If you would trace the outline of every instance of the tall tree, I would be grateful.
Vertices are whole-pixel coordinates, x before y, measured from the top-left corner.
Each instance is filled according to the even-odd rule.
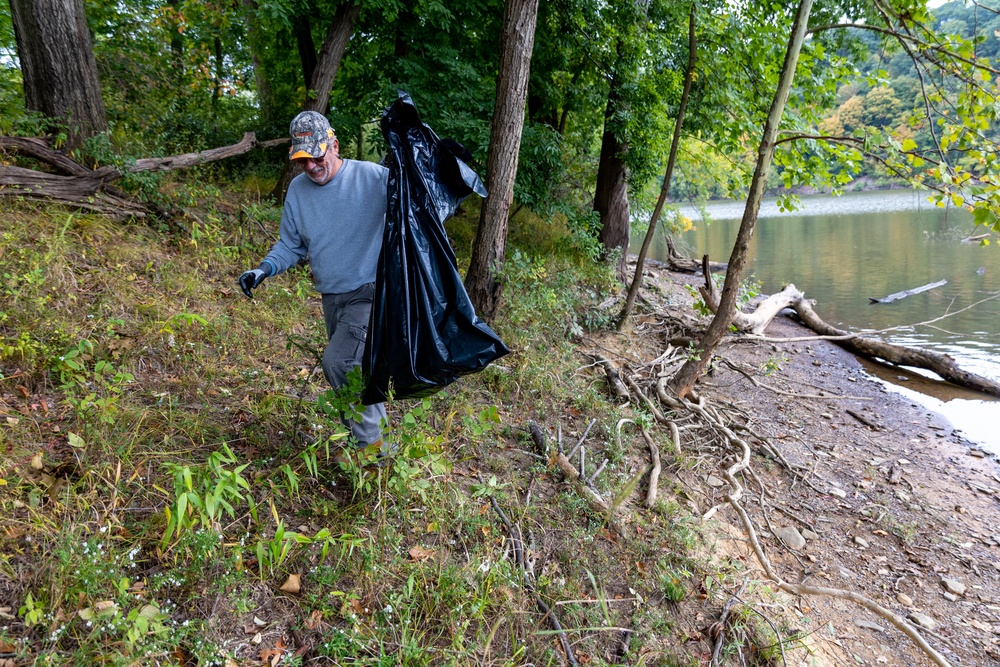
[[[685,113],[694,77],[697,58],[696,5],[692,3],[689,19],[689,32],[688,61],[680,103],[678,108],[670,150],[660,192],[636,262],[636,268],[627,295],[625,304],[618,318],[617,329],[621,330],[632,309],[641,282],[645,259],[656,229],[657,223],[667,198],[680,143]]]
[[[107,119],[97,70],[82,0],[9,0],[23,79],[26,106],[29,111],[36,111],[69,128],[69,145],[78,145],[88,137],[107,129]]]
[[[501,269],[504,257],[510,208],[512,201],[524,120],[531,61],[538,10],[538,0],[506,0],[500,43],[500,57],[486,177],[486,186],[489,194],[482,209],[470,266],[465,282],[466,288],[479,314],[489,321],[495,315],[500,295],[500,286],[496,273]]]
[[[718,310],[698,344],[700,354],[688,359],[669,383],[677,396],[684,397],[690,392],[702,370],[731,324],[736,310],[737,297],[747,259],[749,246],[757,221],[780,124],[794,79],[799,56],[805,37],[813,0],[801,0],[793,24],[777,88],[774,93],[770,109],[758,147],[756,164],[742,220],[730,259]]]
[[[594,210],[599,213],[601,222],[600,240],[608,255],[617,251],[616,274],[623,283],[626,278],[626,262],[630,233],[630,224],[627,171],[624,156],[628,147],[615,123],[616,116],[622,112],[622,80],[616,77],[611,80],[605,112],[605,124],[602,138],[594,200]]]
[[[360,5],[351,0],[347,0],[339,5],[331,21],[312,73],[311,80],[307,82],[307,96],[301,110],[312,110],[326,115],[331,89],[344,53],[354,29],[354,23],[360,13]],[[297,164],[287,162],[284,166],[271,195],[279,202],[283,202],[291,179],[301,171]],[[303,71],[308,74],[308,54],[303,52],[304,40],[298,39],[303,64]]]

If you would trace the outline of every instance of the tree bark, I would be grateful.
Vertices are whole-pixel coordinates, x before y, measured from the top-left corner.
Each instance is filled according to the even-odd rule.
[[[106,111],[101,96],[100,83],[82,0],[9,0],[22,76],[27,110],[39,112],[57,123],[67,125],[69,130],[68,143],[72,148],[81,144],[86,138],[107,129]]]
[[[501,288],[496,274],[502,267],[522,133],[539,0],[506,0],[500,44],[500,56],[495,105],[491,128],[490,146],[487,165],[486,186],[489,195],[482,208],[469,270],[465,282],[466,289],[479,315],[488,321],[496,314]]]
[[[628,146],[621,141],[610,126],[611,120],[616,112],[620,97],[619,85],[616,80],[612,80],[605,112],[605,128],[603,132],[595,192],[594,208],[600,215],[601,223],[600,240],[604,248],[606,258],[618,251],[616,274],[621,282],[626,282],[626,261],[630,237],[629,208],[627,189],[627,172],[623,157]]]
[[[749,245],[757,220],[780,123],[794,77],[798,58],[805,35],[813,0],[801,0],[794,22],[779,80],[764,128],[758,151],[758,156],[742,220],[730,259],[718,311],[698,344],[700,353],[686,361],[669,383],[671,389],[678,397],[684,397],[690,392],[719,342],[729,328],[736,310],[736,300],[747,258]]]
[[[689,57],[669,155],[661,190],[636,262],[636,267],[623,309],[617,319],[617,330],[621,330],[632,310],[641,283],[644,264],[648,249],[654,236],[658,220],[668,195],[674,167],[679,146],[685,112],[695,71],[697,46],[696,35],[696,5],[692,4],[689,16]],[[706,270],[706,276],[710,275]]]
[[[320,51],[304,105],[302,110],[313,110],[325,115],[328,109],[329,97],[336,74],[347,45],[353,32],[353,25],[360,12],[360,5],[349,0],[339,6],[332,20]],[[294,176],[301,172],[301,167],[289,161],[285,165],[271,194],[278,203],[283,203],[288,186]]]

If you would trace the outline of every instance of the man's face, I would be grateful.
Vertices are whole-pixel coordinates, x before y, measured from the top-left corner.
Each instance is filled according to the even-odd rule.
[[[309,158],[298,158],[294,161],[302,166],[305,173],[312,181],[318,185],[323,185],[330,181],[336,172],[339,161],[339,143],[335,138],[333,143],[322,157],[317,159]]]

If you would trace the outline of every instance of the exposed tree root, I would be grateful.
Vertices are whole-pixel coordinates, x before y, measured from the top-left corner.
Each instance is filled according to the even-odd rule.
[[[916,628],[898,615],[869,598],[855,591],[786,582],[777,574],[758,539],[755,527],[740,502],[744,488],[738,478],[741,473],[751,474],[751,448],[746,439],[737,435],[736,430],[743,430],[754,435],[746,425],[735,430],[729,426],[719,409],[707,403],[704,397],[696,397],[694,402],[677,398],[667,390],[668,377],[659,377],[656,386],[656,395],[659,405],[674,413],[690,413],[717,434],[726,450],[738,452],[738,459],[721,473],[728,485],[724,504],[714,506],[701,516],[705,521],[727,504],[735,510],[757,558],[766,575],[778,589],[793,595],[826,596],[850,601],[867,609],[890,623],[910,638],[919,649],[925,653],[932,662],[940,667],[950,667],[948,660],[928,643]],[[636,381],[627,374],[620,374],[628,385],[638,406],[651,412],[658,423],[669,424],[678,450],[680,452],[680,432],[673,420],[667,418],[661,408],[649,398]],[[806,479],[802,466],[793,465],[774,447],[767,448],[793,476]],[[559,463],[569,477],[577,472],[568,461]],[[761,501],[762,505],[766,487],[758,480],[762,487]],[[801,518],[792,516],[804,524]]]

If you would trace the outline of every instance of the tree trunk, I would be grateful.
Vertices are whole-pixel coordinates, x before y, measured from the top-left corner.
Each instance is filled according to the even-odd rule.
[[[27,110],[39,112],[58,123],[67,125],[69,129],[69,146],[79,146],[88,137],[107,129],[106,113],[101,94],[100,83],[82,0],[9,0],[22,76]]]
[[[626,279],[626,261],[630,237],[629,208],[627,189],[627,174],[623,156],[627,146],[620,141],[610,125],[620,99],[619,84],[612,79],[605,114],[605,127],[602,139],[594,201],[594,210],[600,214],[601,223],[600,240],[604,248],[606,258],[618,251],[616,270],[618,278],[624,283]]]
[[[538,0],[507,0],[500,43],[500,56],[495,107],[492,122],[486,181],[486,187],[489,194],[483,205],[469,270],[464,283],[478,314],[488,321],[495,315],[500,297],[500,285],[496,277],[503,264],[509,217],[523,127],[526,101],[538,8]]]
[[[716,347],[731,324],[735,313],[737,296],[747,258],[749,245],[757,220],[780,123],[794,76],[798,58],[805,35],[813,0],[801,0],[793,26],[780,76],[779,83],[774,95],[758,150],[758,156],[741,224],[730,259],[718,311],[709,326],[698,345],[700,353],[687,361],[669,383],[676,396],[683,397],[690,392]]]
[[[318,58],[303,110],[312,110],[326,115],[332,85],[353,30],[353,25],[360,12],[360,5],[353,4],[353,0],[349,0],[339,6],[331,22]],[[301,167],[289,161],[285,166],[271,194],[278,203],[283,203],[288,186],[294,176],[301,172]]]
[[[218,101],[222,93],[222,87],[225,73],[223,51],[221,38],[218,36],[214,36],[214,63],[215,67],[212,98],[213,116],[217,107]]]
[[[175,85],[181,88],[184,84],[184,46],[182,33],[179,29],[180,24],[178,6],[180,0],[166,0],[166,4],[169,8],[166,25],[169,38]],[[180,95],[181,104],[186,99],[184,95]]]
[[[302,70],[304,86],[307,91],[311,88],[317,64],[317,54],[311,30],[311,23],[308,16],[298,15],[293,21],[292,30],[295,37]]]
[[[648,250],[655,233],[657,222],[668,195],[673,170],[679,145],[685,112],[694,75],[696,60],[696,6],[692,5],[689,17],[689,58],[680,102],[662,187],[637,259],[633,279],[628,292],[625,304],[617,320],[617,329],[621,330],[632,310],[642,279],[644,263]],[[710,275],[706,270],[706,275]]]
[[[263,65],[260,58],[262,34],[256,15],[258,8],[256,0],[243,0],[244,14],[244,20],[247,30],[248,43],[255,80],[258,104],[258,113],[260,121],[264,127],[271,126],[274,120],[274,103],[269,81],[263,69]]]

